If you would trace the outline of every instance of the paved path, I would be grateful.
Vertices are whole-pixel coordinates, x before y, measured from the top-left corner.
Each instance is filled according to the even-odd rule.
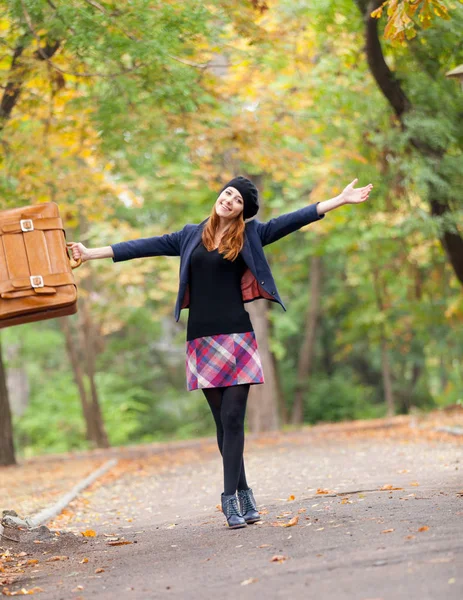
[[[77,598],[190,599],[273,598],[369,600],[433,599],[460,600],[463,596],[463,466],[461,441],[438,441],[412,434],[410,430],[354,433],[314,428],[308,431],[252,440],[246,447],[247,471],[264,521],[235,532],[227,529],[223,515],[217,509],[221,488],[221,466],[215,444],[210,441],[181,450],[136,457],[122,461],[121,469],[74,503],[52,526],[76,532],[79,537],[57,536],[53,542],[26,546],[40,561],[33,570],[28,570],[20,584],[9,589],[41,587],[47,600]],[[45,562],[51,555],[66,555],[62,561]],[[93,539],[79,534],[90,528],[97,533]],[[107,540],[132,542],[121,546],[109,546]],[[282,527],[295,517],[299,518],[294,526]],[[272,563],[273,556],[284,557]]]

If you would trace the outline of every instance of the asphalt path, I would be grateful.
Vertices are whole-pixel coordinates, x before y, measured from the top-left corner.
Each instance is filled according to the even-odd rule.
[[[38,544],[24,541],[22,548],[40,562],[9,590],[41,588],[40,596],[52,600],[75,598],[191,599],[236,598],[303,598],[359,600],[463,599],[463,480],[461,443],[423,439],[405,434],[385,434],[307,431],[253,440],[246,445],[247,472],[262,516],[261,523],[238,530],[228,530],[220,510],[221,464],[215,444],[210,440],[174,455],[170,448],[157,451],[155,460],[148,455],[125,459],[122,471],[77,499],[52,526],[76,534],[55,536]],[[95,532],[95,538],[82,535],[86,531]]]

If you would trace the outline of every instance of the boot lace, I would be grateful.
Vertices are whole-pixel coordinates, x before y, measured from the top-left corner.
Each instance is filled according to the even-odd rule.
[[[231,498],[227,500],[225,506],[226,512],[226,516],[229,517],[232,515],[242,516],[238,506],[238,502],[236,496],[232,496]]]
[[[239,492],[242,505],[243,514],[251,510],[257,510],[256,504],[252,494],[252,490],[243,490]]]

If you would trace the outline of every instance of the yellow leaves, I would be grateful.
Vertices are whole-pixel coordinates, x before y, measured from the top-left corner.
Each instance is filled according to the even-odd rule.
[[[285,523],[278,522],[276,523],[272,523],[272,526],[285,527],[283,528],[291,527],[297,525],[299,520],[299,516],[296,515],[287,522]]]
[[[57,556],[53,556],[46,559],[46,562],[51,562],[64,561],[69,559],[69,557],[68,556],[64,556],[56,555]]]
[[[10,592],[7,588],[3,588],[2,593],[4,595],[10,597],[10,596],[31,595],[45,591],[43,589],[37,586],[35,587],[29,589],[29,590],[25,588],[21,588],[20,590],[14,592]]]
[[[418,532],[424,532],[429,530],[429,526],[423,526],[418,529]]]
[[[401,487],[395,487],[391,484],[385,484],[379,489],[384,491],[389,490],[403,490],[403,488]]]
[[[250,578],[243,581],[242,581],[240,585],[245,586],[249,585],[253,583],[255,583],[259,580],[256,578]]]
[[[81,535],[85,537],[96,537],[96,533],[94,530],[90,529],[83,532],[81,532]]]
[[[371,13],[370,16],[377,19],[381,18],[384,8],[387,8],[387,13],[388,19],[384,33],[384,38],[399,42],[403,42],[416,36],[416,24],[419,23],[425,29],[431,26],[433,18],[438,17],[446,20],[450,19],[447,7],[439,0],[386,0],[383,4]]]
[[[380,532],[383,534],[391,533],[394,532],[394,529],[392,528],[388,529],[386,529]]]
[[[89,558],[85,557],[80,561],[81,564],[85,564],[88,563],[88,559]]]
[[[103,568],[98,568],[95,570],[95,574],[98,574],[103,572],[106,570]]]
[[[295,500],[295,496],[294,495],[290,495],[287,500],[288,502],[293,501]]]

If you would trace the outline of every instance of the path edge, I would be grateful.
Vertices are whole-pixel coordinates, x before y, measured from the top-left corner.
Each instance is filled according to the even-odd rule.
[[[117,464],[118,460],[116,459],[110,459],[85,478],[79,482],[68,492],[63,495],[52,505],[42,510],[35,515],[26,518],[26,521],[29,527],[36,528],[47,523],[49,521],[54,518],[72,501],[86,488],[111,469]]]

